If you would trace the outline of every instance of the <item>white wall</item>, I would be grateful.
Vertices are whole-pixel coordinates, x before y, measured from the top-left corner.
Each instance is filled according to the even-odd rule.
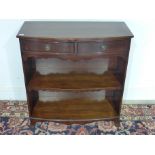
[[[16,35],[23,22],[24,21],[10,20],[0,20],[0,100],[9,100],[11,99],[24,100],[26,99],[24,83],[23,76],[22,65],[20,53],[19,44],[18,39],[16,39]]]
[[[154,41],[155,27],[155,20],[151,20],[145,21],[141,21],[127,22],[135,37],[134,38],[132,42],[129,59],[126,82],[124,95],[124,99],[129,100],[154,100],[155,98],[155,68],[154,70],[155,62],[155,58],[154,60],[155,54],[155,45]]]
[[[125,89],[124,94],[124,100],[151,100],[155,99],[155,68],[154,70],[155,63],[154,59],[155,53],[154,39],[155,29],[154,5],[153,0],[142,0],[138,1],[132,0],[119,0],[115,1],[111,0],[106,1],[104,0],[87,1],[79,0],[74,3],[72,0],[61,1],[57,0],[58,1],[44,0],[41,5],[38,2],[34,12],[34,6],[36,6],[36,2],[27,0],[26,2],[22,2],[22,5],[17,7],[16,11],[13,6],[14,2],[9,1],[10,5],[9,6],[6,0],[4,6],[0,10],[1,12],[0,17],[4,16],[9,19],[10,17],[18,19],[27,18],[44,18],[66,20],[104,20],[121,21],[125,21],[133,33],[135,37],[132,41],[129,59]],[[23,100],[26,99],[23,77],[22,65],[21,60],[18,39],[15,37],[22,24],[24,20],[0,20],[0,100],[9,99]],[[7,15],[6,11],[6,6],[9,11]]]

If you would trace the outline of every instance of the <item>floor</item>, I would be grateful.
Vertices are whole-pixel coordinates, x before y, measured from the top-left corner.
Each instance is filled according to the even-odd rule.
[[[39,122],[33,127],[29,127],[28,111],[26,102],[12,101],[11,102],[7,101],[1,101],[0,104],[0,134],[3,135],[57,135],[55,134],[62,135],[154,135],[155,133],[155,105],[124,105],[122,106],[121,115],[121,124],[119,128],[116,127],[112,121],[101,121],[90,123],[83,125],[76,124],[68,125],[63,124],[59,123],[49,122],[42,122],[44,123]]]

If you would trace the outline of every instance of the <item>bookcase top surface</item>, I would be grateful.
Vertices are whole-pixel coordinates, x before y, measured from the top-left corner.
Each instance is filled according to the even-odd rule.
[[[31,38],[50,39],[89,39],[93,38],[96,39],[115,38],[122,38],[126,37],[130,38],[134,36],[132,33],[124,22],[104,22],[76,21],[25,21],[23,25],[17,35],[17,38]]]

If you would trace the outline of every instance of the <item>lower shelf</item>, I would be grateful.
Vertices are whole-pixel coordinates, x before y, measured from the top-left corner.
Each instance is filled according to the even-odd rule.
[[[38,102],[35,106],[32,113],[32,118],[41,119],[49,119],[55,121],[88,121],[95,120],[108,119],[118,117],[118,115],[111,103],[106,100],[100,101],[91,100],[81,99],[71,99],[73,100],[69,100],[50,102]]]

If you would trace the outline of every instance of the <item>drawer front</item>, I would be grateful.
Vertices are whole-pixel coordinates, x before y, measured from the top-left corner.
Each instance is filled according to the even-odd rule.
[[[50,42],[34,41],[23,41],[22,43],[22,47],[23,51],[42,52],[46,52],[61,53],[73,53],[74,51],[74,45],[73,43],[65,42]]]
[[[117,41],[112,41],[90,42],[82,42],[78,43],[78,54],[81,55],[87,55],[91,54],[89,55],[96,54],[102,54],[107,53],[107,54],[111,52],[112,53],[120,53],[125,52],[127,51],[129,46],[128,47],[129,43],[128,40],[119,40]]]

